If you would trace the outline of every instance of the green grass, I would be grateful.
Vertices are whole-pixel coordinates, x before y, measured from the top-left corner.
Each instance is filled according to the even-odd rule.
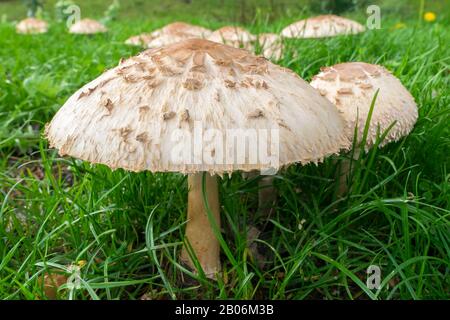
[[[311,10],[317,13],[326,13],[326,7],[321,6],[318,2],[344,2],[332,0],[244,0],[118,0],[121,9],[118,13],[119,19],[158,20],[162,18],[177,19],[190,19],[195,16],[212,21],[227,22],[231,21],[245,23],[251,23],[254,19],[255,14],[262,14],[273,22],[285,17],[296,19],[302,16],[307,16]],[[383,17],[391,17],[399,20],[417,18],[423,2],[425,11],[433,11],[448,17],[450,13],[450,6],[444,0],[347,0],[345,2],[351,2],[351,12],[346,12],[345,15],[359,15],[364,14],[367,6],[375,4],[380,6]],[[115,0],[71,0],[79,6],[83,17],[101,18],[104,13]],[[27,9],[22,0],[1,0],[0,5],[0,19],[3,14],[8,20],[20,20],[26,15]],[[44,17],[53,17],[55,13],[54,6],[60,0],[41,0],[44,4]]]
[[[391,29],[397,20],[383,21],[383,29],[370,31],[358,36],[316,40],[290,41],[284,59],[280,62],[308,80],[323,66],[345,61],[364,61],[384,65],[396,75],[412,93],[419,106],[419,120],[410,136],[383,148],[372,150],[359,161],[355,171],[352,192],[346,199],[335,200],[336,156],[319,165],[293,166],[278,174],[275,184],[279,195],[272,217],[266,218],[257,215],[257,179],[245,180],[238,174],[220,180],[224,245],[222,252],[223,275],[216,283],[192,274],[177,262],[183,239],[187,193],[186,177],[178,174],[129,173],[58,156],[41,137],[43,126],[75,90],[118,62],[120,58],[136,54],[138,49],[124,46],[122,42],[130,35],[160,26],[171,20],[164,18],[143,22],[138,20],[114,22],[108,35],[89,37],[71,36],[60,26],[53,26],[49,34],[37,36],[17,36],[12,25],[0,24],[0,299],[29,299],[44,298],[39,279],[45,273],[68,273],[64,269],[85,259],[86,263],[81,269],[82,289],[60,289],[60,297],[66,299],[138,299],[145,294],[153,299],[179,298],[200,299],[448,299],[450,290],[450,165],[449,25],[442,20],[433,24],[416,25],[416,20],[407,21],[404,29]],[[367,268],[371,265],[381,266],[383,289],[371,291],[365,287]],[[251,225],[262,231],[256,243],[266,260],[263,265],[252,256],[246,234]],[[255,32],[278,31],[285,21],[269,24],[257,23],[247,26]],[[219,22],[192,20],[208,27],[219,27]],[[180,281],[195,276],[199,282]]]

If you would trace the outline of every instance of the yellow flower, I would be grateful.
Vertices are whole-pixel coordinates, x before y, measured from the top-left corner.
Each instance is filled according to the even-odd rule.
[[[87,261],[85,260],[79,260],[81,261],[77,261],[79,262],[77,263],[80,268],[84,267],[86,265]]]
[[[394,26],[394,29],[401,29],[406,28],[406,24],[402,23],[398,22],[400,23],[396,23]]]
[[[436,20],[436,14],[433,12],[426,12],[424,15],[424,20],[429,21],[427,22],[432,22]]]

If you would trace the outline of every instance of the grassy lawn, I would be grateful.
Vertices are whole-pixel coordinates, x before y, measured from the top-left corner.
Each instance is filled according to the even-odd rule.
[[[70,269],[80,268],[82,281],[79,289],[62,288],[58,295],[64,299],[140,299],[143,295],[152,299],[182,298],[195,299],[448,299],[450,290],[450,51],[449,22],[439,16],[436,23],[419,22],[415,19],[406,20],[404,28],[394,28],[399,19],[383,19],[382,30],[370,30],[360,35],[316,40],[289,40],[281,65],[288,67],[309,81],[320,67],[346,61],[362,61],[384,65],[394,73],[412,93],[419,107],[419,119],[412,133],[398,142],[366,154],[356,168],[352,192],[346,199],[338,200],[334,198],[337,156],[317,165],[293,166],[277,174],[275,183],[279,196],[270,218],[257,216],[257,178],[245,180],[238,173],[219,181],[222,207],[223,236],[232,257],[222,254],[223,275],[216,283],[194,275],[177,262],[182,243],[186,213],[187,185],[185,176],[177,174],[130,173],[122,170],[112,171],[103,165],[91,165],[68,157],[60,158],[41,136],[45,125],[73,92],[109,68],[116,66],[120,58],[136,54],[140,49],[124,46],[123,42],[128,36],[164,25],[174,19],[167,16],[150,19],[121,19],[111,22],[109,34],[90,37],[68,35],[63,25],[53,24],[48,34],[36,36],[17,36],[11,23],[0,24],[0,299],[45,299],[41,278],[46,274],[70,276]],[[367,268],[371,265],[381,266],[383,287],[377,291],[366,288]],[[279,31],[289,18],[272,22],[258,20],[246,26],[253,32]],[[196,16],[185,20],[213,28],[221,26],[219,19]],[[247,232],[252,227],[262,232],[256,241],[258,256]],[[194,276],[197,281],[182,281]]]

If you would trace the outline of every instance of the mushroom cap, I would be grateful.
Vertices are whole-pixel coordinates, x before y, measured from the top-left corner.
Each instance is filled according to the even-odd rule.
[[[82,19],[79,21],[75,23],[70,27],[69,32],[75,34],[90,34],[103,33],[108,31],[106,27],[104,25],[97,21],[92,19],[86,18],[87,19]]]
[[[208,37],[211,32],[209,29],[194,25],[183,22],[175,22],[167,25],[160,29],[155,30],[151,34],[154,38],[164,35],[183,36],[187,38],[203,38]]]
[[[282,30],[281,35],[287,38],[315,38],[330,37],[340,35],[354,34],[366,31],[365,30],[364,26],[355,21],[342,17],[334,15],[322,15],[298,21],[288,26]]]
[[[247,51],[200,39],[191,39],[170,46],[148,50],[126,60],[83,87],[70,97],[46,127],[45,134],[51,146],[57,148],[61,155],[68,155],[95,163],[101,163],[113,168],[122,168],[133,171],[172,172],[193,173],[205,171],[221,174],[238,170],[248,171],[276,168],[298,162],[303,164],[321,161],[325,156],[339,152],[341,148],[348,147],[348,141],[344,135],[344,123],[336,108],[305,81],[292,71],[273,64],[262,57],[256,57]],[[244,161],[221,161],[225,155],[238,152],[232,143],[230,147],[225,143],[225,138],[233,138],[233,134],[247,131],[267,134],[268,145],[278,144],[279,149],[269,149],[268,156],[279,156],[276,166],[260,158],[255,161],[246,155]],[[204,134],[202,146],[202,161],[194,161],[190,158],[174,159],[172,154],[176,148],[193,151],[187,157],[197,156],[199,126]],[[180,131],[195,139],[174,140],[174,134]],[[217,139],[222,142],[224,148],[216,151]],[[207,160],[205,154],[215,158],[214,164]],[[264,147],[259,148],[262,137],[256,145],[260,153]],[[206,138],[206,132],[214,134]],[[218,154],[223,151],[221,159]]]
[[[150,33],[144,33],[139,35],[133,36],[129,38],[125,41],[125,44],[129,45],[136,46],[146,47],[148,44],[153,38]]]
[[[254,47],[252,42],[256,41],[256,36],[255,36],[246,30],[240,27],[234,26],[226,26],[221,28],[214,31],[208,38],[208,40],[232,46],[238,48],[242,48],[248,50],[253,50]]]
[[[46,21],[39,19],[31,17],[29,17],[19,22],[16,26],[16,32],[22,34],[31,34],[46,33],[48,30],[48,24]]]
[[[262,55],[268,59],[279,60],[283,57],[284,45],[282,40],[280,36],[276,34],[272,33],[264,33],[258,35],[258,40],[262,53]]]
[[[396,121],[395,125],[391,128],[386,137],[380,144],[380,147],[392,141],[396,141],[402,137],[408,135],[412,129],[418,116],[417,106],[412,96],[399,80],[382,66],[359,62],[349,62],[335,65],[331,67],[322,68],[321,72],[312,78],[311,85],[336,106],[345,119],[346,125],[345,131],[350,140],[354,139],[355,126],[358,125],[357,142],[361,142],[368,115],[374,95],[379,88],[379,93],[376,99],[366,142],[366,149],[370,148],[376,142],[378,128],[381,135]]]

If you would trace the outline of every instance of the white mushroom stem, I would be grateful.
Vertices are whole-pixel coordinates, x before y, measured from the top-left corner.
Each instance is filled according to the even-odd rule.
[[[183,247],[181,255],[181,260],[195,271],[195,265],[190,256],[188,247],[192,248],[192,255],[195,255],[207,277],[212,278],[221,270],[220,255],[220,244],[214,232],[212,223],[214,223],[217,230],[220,232],[220,209],[218,192],[217,177],[206,174],[205,184],[206,198],[212,216],[211,217],[215,221],[210,221],[203,198],[202,187],[202,173],[188,175],[188,185],[189,189],[188,196],[188,210],[187,215],[188,221],[186,226],[185,237],[188,244]]]
[[[276,190],[273,185],[274,180],[273,176],[262,176],[258,184],[259,189],[258,190],[258,208],[263,217],[269,217],[277,196]]]
[[[343,159],[341,161],[338,173],[339,175],[338,180],[337,197],[340,198],[344,197],[348,193],[349,187],[349,182],[354,170],[355,162],[358,161],[360,153],[360,148],[355,148],[353,152],[353,161],[349,158]],[[351,156],[351,154],[348,155]]]
[[[268,218],[275,202],[277,195],[276,190],[273,185],[273,180],[274,180],[273,176],[261,176],[258,182],[258,211],[262,217]],[[242,172],[243,179],[253,179],[261,175],[260,174],[260,171],[255,170],[248,172]]]

